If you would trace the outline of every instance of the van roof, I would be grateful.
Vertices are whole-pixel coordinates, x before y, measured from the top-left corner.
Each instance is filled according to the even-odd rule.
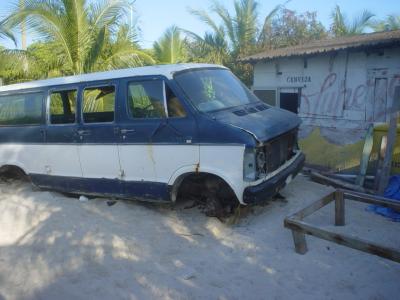
[[[137,76],[162,75],[170,79],[172,79],[173,74],[180,71],[192,69],[207,68],[226,68],[220,65],[208,64],[186,63],[183,64],[158,65],[124,69],[115,70],[103,72],[99,72],[63,77],[27,82],[9,85],[7,85],[0,87],[0,92],[14,91],[28,89],[51,86],[55,86],[78,83],[93,81],[113,79]]]

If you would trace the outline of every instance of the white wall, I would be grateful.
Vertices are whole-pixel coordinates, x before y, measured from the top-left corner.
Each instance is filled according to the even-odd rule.
[[[296,88],[301,87],[302,91],[299,115],[303,120],[303,128],[316,126],[329,131],[333,130],[345,133],[346,140],[354,142],[354,138],[359,139],[363,137],[365,130],[371,122],[385,121],[385,111],[391,107],[395,86],[400,84],[400,48],[393,48],[369,53],[364,51],[352,52],[343,51],[332,54],[321,54],[317,56],[307,58],[305,63],[304,58],[284,58],[266,62],[260,62],[255,65],[253,89],[277,89],[277,96],[280,90],[289,87]],[[387,96],[387,107],[383,107],[379,121],[378,117],[379,103],[375,97],[385,97]],[[384,78],[379,83],[380,96],[375,92],[376,78]]]

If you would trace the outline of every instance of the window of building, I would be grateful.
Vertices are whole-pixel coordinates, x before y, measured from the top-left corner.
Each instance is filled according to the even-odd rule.
[[[115,103],[115,86],[104,86],[102,87],[86,88],[83,93],[83,101],[82,105],[83,109],[83,121],[86,123],[95,123],[112,122],[114,121]]]
[[[290,111],[297,114],[298,113],[299,101],[299,94],[297,93],[281,92],[280,95],[280,108]]]
[[[261,100],[266,103],[272,106],[276,106],[276,90],[254,90],[254,94]]]
[[[50,124],[62,124],[75,123],[76,117],[76,108],[77,90],[66,90],[64,91],[55,91],[50,94]]]
[[[40,124],[43,119],[42,115],[43,93],[28,93],[26,94],[0,96],[0,125],[23,125]]]

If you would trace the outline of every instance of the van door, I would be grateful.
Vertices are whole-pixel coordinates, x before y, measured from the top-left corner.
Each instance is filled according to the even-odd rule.
[[[125,103],[121,104],[127,114],[124,121],[119,124],[120,141],[119,148],[120,160],[124,175],[124,193],[134,196],[145,195],[156,200],[169,200],[168,185],[169,180],[178,169],[186,167],[195,166],[199,161],[199,146],[192,143],[196,131],[195,120],[188,112],[163,79],[155,77],[129,81],[125,81]]]
[[[46,159],[45,174],[55,176],[73,178],[82,177],[82,172],[79,160],[78,149],[78,137],[76,133],[77,127],[77,102],[78,88],[69,88],[67,89],[58,89],[50,90],[47,100],[47,104],[46,151]],[[65,178],[53,184],[67,187]]]
[[[115,130],[116,126],[115,110],[116,104],[116,86],[115,82],[108,82],[103,84],[89,85],[85,86],[82,91],[80,104],[81,116],[81,121],[77,133],[80,142],[79,149],[79,154],[84,180],[85,189],[90,193],[113,194],[121,194],[120,178],[121,176],[117,144],[118,134]]]

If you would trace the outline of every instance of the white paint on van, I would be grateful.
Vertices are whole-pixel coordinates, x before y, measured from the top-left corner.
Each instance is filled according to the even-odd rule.
[[[149,154],[149,145],[134,145],[130,144],[106,145],[87,144],[83,145],[31,144],[3,144],[0,148],[0,165],[14,165],[19,167],[27,173],[74,177],[120,179],[127,181],[143,181],[164,183],[172,186],[179,177],[185,174],[197,172],[208,173],[218,176],[224,180],[232,189],[240,203],[244,204],[243,199],[243,193],[246,187],[260,184],[274,176],[292,164],[297,158],[300,152],[275,171],[266,177],[253,182],[244,182],[243,177],[243,158],[245,145],[151,145],[154,162]]]

